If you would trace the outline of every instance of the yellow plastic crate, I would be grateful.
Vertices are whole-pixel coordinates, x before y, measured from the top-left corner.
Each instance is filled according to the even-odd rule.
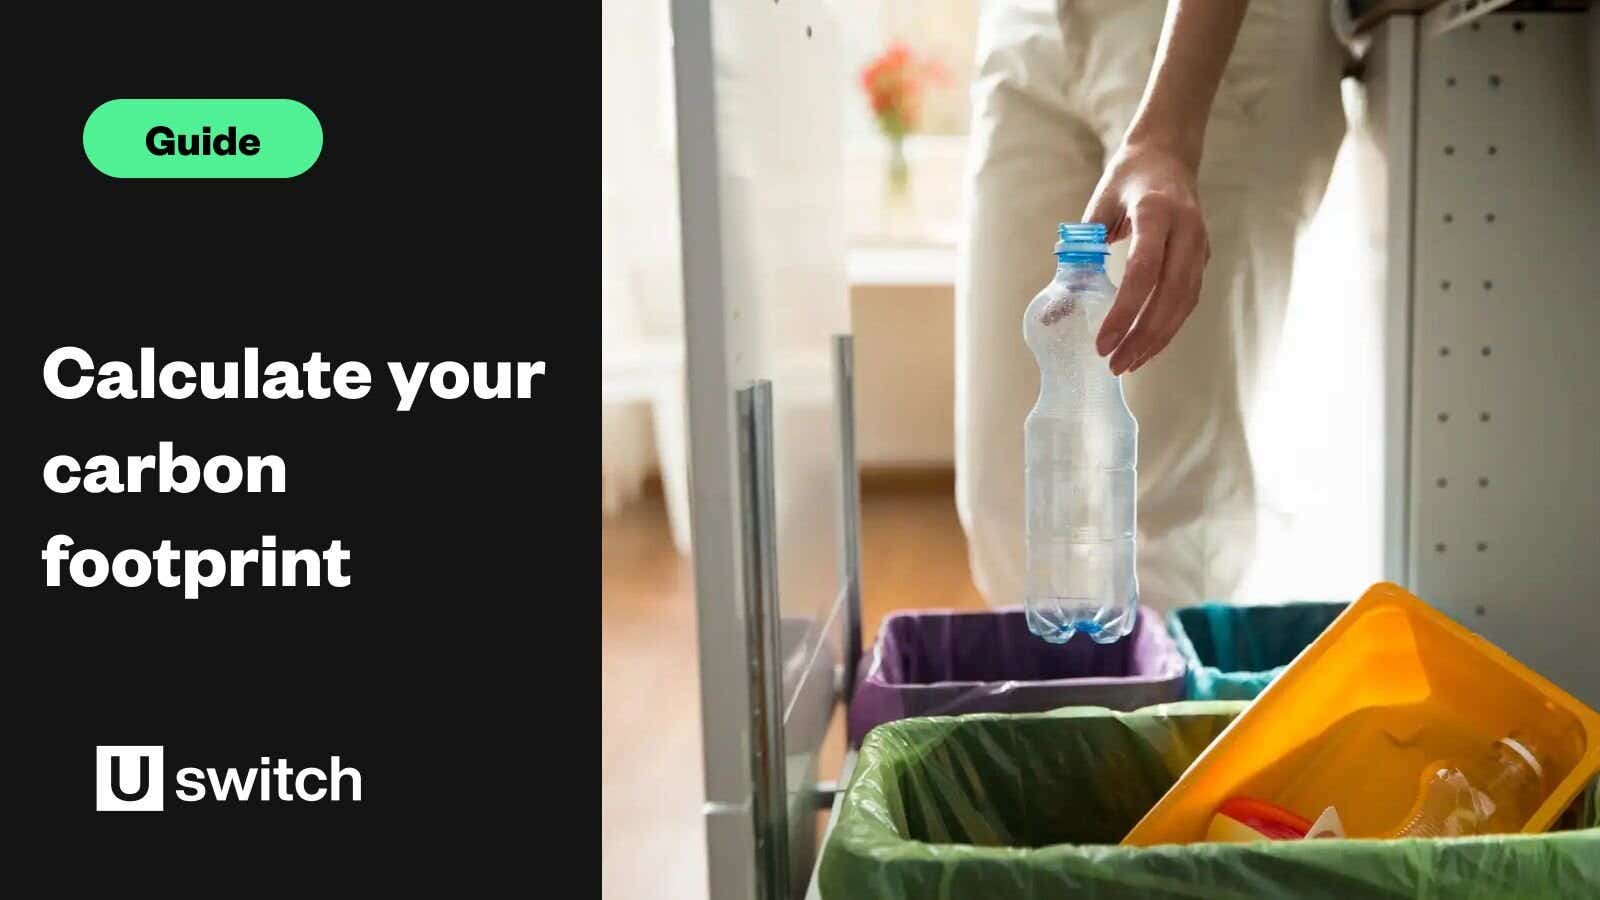
[[[1541,750],[1552,792],[1523,828],[1523,832],[1545,832],[1600,769],[1600,715],[1551,682],[1395,584],[1379,583],[1350,606],[1205,750],[1123,840],[1124,845],[1145,846],[1202,841],[1212,814],[1223,800],[1239,795],[1271,800],[1313,821],[1328,806],[1334,806],[1351,836],[1375,835],[1398,823],[1415,800],[1424,766],[1445,756],[1473,756],[1516,729],[1529,735]]]

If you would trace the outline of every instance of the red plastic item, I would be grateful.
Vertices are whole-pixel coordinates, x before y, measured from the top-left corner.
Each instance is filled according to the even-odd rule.
[[[1290,811],[1261,800],[1245,797],[1235,797],[1227,800],[1219,806],[1216,814],[1226,816],[1274,840],[1302,840],[1309,833],[1312,823]]]

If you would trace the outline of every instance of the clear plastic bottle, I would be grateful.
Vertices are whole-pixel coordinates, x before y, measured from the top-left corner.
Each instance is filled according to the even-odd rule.
[[[1416,802],[1400,826],[1390,832],[1386,837],[1449,837],[1462,835],[1512,833],[1520,831],[1547,795],[1543,782],[1545,767],[1534,744],[1526,736],[1514,734],[1496,742],[1477,758],[1441,760],[1425,768]]]
[[[1080,631],[1099,643],[1112,643],[1132,631],[1138,600],[1135,559],[1137,425],[1125,401],[1121,381],[1094,349],[1096,334],[1116,294],[1105,270],[1105,227],[1097,224],[1061,224],[1056,249],[1058,267],[1052,282],[1032,300],[1024,316],[1024,338],[1037,359],[1041,375],[1040,395],[1025,424],[1027,574],[1025,603],[1030,631],[1048,641],[1062,644]]]

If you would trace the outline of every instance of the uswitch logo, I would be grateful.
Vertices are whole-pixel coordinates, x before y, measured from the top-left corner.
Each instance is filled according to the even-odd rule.
[[[359,769],[344,765],[338,755],[331,756],[328,767],[292,767],[287,759],[260,756],[260,765],[243,769],[187,766],[176,771],[174,795],[179,802],[193,803],[209,799],[220,802],[360,802],[362,798],[362,777]],[[165,807],[165,747],[116,745],[96,747],[97,811],[162,811]]]

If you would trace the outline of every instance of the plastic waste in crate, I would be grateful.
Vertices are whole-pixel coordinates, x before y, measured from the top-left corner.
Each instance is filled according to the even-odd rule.
[[[1450,837],[1517,832],[1548,794],[1543,779],[1544,765],[1534,743],[1525,735],[1513,735],[1499,740],[1475,757],[1440,760],[1425,767],[1415,803],[1396,826],[1368,837],[1392,839]],[[1296,840],[1311,837],[1346,837],[1335,807],[1328,807],[1315,826],[1291,811],[1259,799],[1235,797],[1218,806],[1205,837],[1206,841]]]
[[[1132,630],[1139,595],[1135,573],[1135,526],[1137,426],[1124,397],[1121,381],[1095,351],[1096,333],[1111,305],[1116,291],[1105,272],[1105,226],[1093,224],[1061,224],[1056,251],[1058,266],[1054,279],[1030,303],[1024,315],[1024,337],[1040,365],[1041,394],[1025,421],[1026,538],[1027,551],[1025,604],[1029,629],[1047,641],[1061,644],[1080,631],[1099,643],[1113,643]]]
[[[1203,841],[1217,813],[1234,797],[1257,798],[1308,819],[1333,806],[1353,839],[1546,831],[1600,770],[1600,714],[1481,638],[1396,585],[1377,584],[1335,620],[1186,771],[1125,838],[1123,844],[1142,846]]]
[[[1458,760],[1445,760],[1426,766],[1416,802],[1402,824],[1384,837],[1438,837],[1515,832],[1529,819],[1547,794],[1543,781],[1544,765],[1539,758],[1537,744],[1522,734],[1501,738],[1479,755]]]

